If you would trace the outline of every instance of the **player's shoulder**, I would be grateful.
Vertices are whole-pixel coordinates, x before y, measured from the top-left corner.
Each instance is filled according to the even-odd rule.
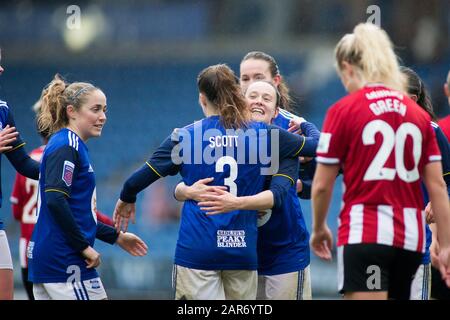
[[[279,112],[277,118],[280,118],[290,120],[294,118],[298,118],[298,116],[291,112],[281,108],[279,108]]]
[[[9,108],[7,102],[1,99],[0,100],[0,109],[6,109],[8,110]]]
[[[82,142],[80,138],[76,134],[67,128],[63,128],[58,131],[54,133],[51,137],[45,150],[48,153],[63,148],[72,148],[78,151]]]
[[[0,125],[1,125],[0,129],[7,125],[4,123],[7,121],[7,117],[10,110],[8,105],[7,102],[1,99],[0,100]]]

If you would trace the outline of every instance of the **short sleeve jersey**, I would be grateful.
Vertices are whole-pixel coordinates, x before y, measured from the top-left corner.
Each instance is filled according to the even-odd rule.
[[[74,266],[80,271],[81,280],[87,280],[99,276],[94,269],[87,269],[85,259],[69,245],[63,232],[52,216],[46,203],[46,195],[50,192],[58,192],[65,195],[75,221],[86,239],[93,247],[97,229],[95,177],[94,171],[90,163],[87,147],[80,137],[70,130],[64,128],[52,135],[43,155],[40,170],[38,209],[38,218],[27,252],[29,264],[29,279],[35,283],[64,282],[72,275]]]
[[[317,151],[317,162],[324,164],[340,164],[344,172],[344,186],[343,207],[340,214],[337,245],[360,243],[375,243],[388,245],[412,251],[424,252],[425,244],[425,226],[423,210],[423,197],[420,184],[425,165],[432,161],[440,161],[441,157],[434,132],[430,124],[430,116],[413,101],[403,94],[381,85],[369,85],[345,97],[332,106],[327,113]]]

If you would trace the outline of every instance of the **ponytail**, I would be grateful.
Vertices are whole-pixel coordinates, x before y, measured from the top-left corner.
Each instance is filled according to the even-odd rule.
[[[219,64],[208,67],[200,72],[197,81],[199,91],[204,94],[211,103],[216,107],[219,114],[221,123],[226,129],[231,128],[235,129],[242,128],[246,128],[250,120],[250,116],[245,99],[242,93],[236,77],[231,69],[226,64]]]
[[[362,79],[368,82],[380,82],[391,88],[402,92],[406,92],[406,77],[400,72],[398,59],[393,49],[393,45],[386,32],[375,25],[371,23],[360,23],[354,29],[352,34],[347,34],[340,40],[335,49],[335,55],[338,68],[340,69],[344,60],[356,67],[359,72]]]
[[[46,86],[42,92],[40,100],[40,111],[37,117],[37,123],[39,134],[49,136],[55,132],[69,124],[69,119],[67,113],[67,106],[72,105],[75,110],[79,110],[86,100],[89,93],[95,90],[99,90],[98,88],[89,83],[81,82],[68,83],[58,74],[56,74],[51,82]]]

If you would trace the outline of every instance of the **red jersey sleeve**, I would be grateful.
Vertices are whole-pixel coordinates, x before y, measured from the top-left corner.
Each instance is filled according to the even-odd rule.
[[[21,221],[22,219],[24,201],[25,181],[25,177],[17,173],[16,172],[15,182],[14,180],[13,190],[10,197],[10,201],[12,205],[12,209],[13,215],[16,220]]]
[[[110,226],[114,226],[114,222],[113,221],[110,217],[97,210],[96,212],[98,221],[99,221],[105,224]]]
[[[424,138],[422,142],[423,158],[422,156],[423,165],[425,165],[429,163],[430,162],[437,161],[441,161],[442,158],[440,150],[438,145],[436,136],[435,132],[430,124],[428,124],[425,129]]]
[[[344,160],[348,145],[348,141],[346,141],[346,136],[345,123],[343,113],[344,110],[338,104],[334,104],[329,110],[326,115],[324,122],[317,149],[317,156],[316,161],[325,164],[335,164],[342,163]]]

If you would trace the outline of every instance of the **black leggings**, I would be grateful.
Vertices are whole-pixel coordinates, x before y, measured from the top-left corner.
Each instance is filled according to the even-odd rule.
[[[29,300],[36,300],[34,299],[33,290],[33,283],[28,280],[28,268],[23,268],[21,269],[23,284],[25,289]]]

